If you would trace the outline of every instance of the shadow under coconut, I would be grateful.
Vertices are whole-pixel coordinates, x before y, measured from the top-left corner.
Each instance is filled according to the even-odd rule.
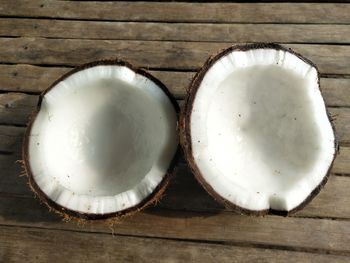
[[[40,200],[34,194],[30,189],[28,185],[28,177],[19,175],[24,174],[24,172],[20,163],[15,160],[20,158],[18,155],[9,165],[8,169],[4,169],[5,172],[1,175],[5,186],[12,188],[7,190],[3,187],[3,192],[0,196],[0,216],[3,224],[14,224],[18,223],[31,225],[32,224],[40,223],[40,224],[60,222],[62,218],[56,214],[50,212],[46,205],[42,204]],[[11,193],[5,193],[9,191]]]
[[[181,155],[180,159],[176,165],[176,171],[174,176],[164,194],[163,198],[156,204],[154,208],[146,209],[144,212],[154,214],[158,208],[169,210],[169,213],[161,213],[161,216],[168,217],[188,218],[189,217],[209,217],[226,210],[222,205],[213,199],[197,181],[185,161],[183,156]],[[194,212],[192,213],[182,213],[178,211]],[[195,212],[202,212],[199,214]]]
[[[6,197],[1,196],[0,207],[0,211],[2,219],[9,223],[13,223],[15,222],[31,224],[36,223],[44,224],[49,223],[57,223],[62,221],[62,217],[50,211],[45,205],[40,202],[38,198],[34,198],[33,193],[32,196],[18,197],[14,196]]]
[[[215,201],[202,187],[196,180],[182,157],[177,163],[176,174],[166,190],[162,199],[155,205],[145,209],[140,213],[155,214],[164,217],[184,218],[195,217],[209,217],[226,209]],[[27,178],[17,176],[17,180],[18,191],[22,192],[23,196],[18,196],[4,195],[0,196],[0,212],[3,222],[11,223],[16,222],[24,224],[46,226],[61,225],[63,217],[49,210],[47,206],[40,201],[30,190],[27,184]],[[73,228],[78,227],[87,228],[91,226],[90,224],[84,225],[78,225],[76,221],[66,223],[68,228]],[[108,229],[108,226],[103,223],[106,221],[93,221],[93,226],[100,226],[104,229]],[[14,164],[15,168],[14,176],[20,174],[22,169],[19,163]],[[127,222],[130,218],[125,218],[120,222]],[[186,211],[189,213],[182,213],[179,211]],[[201,212],[200,214],[195,212]]]

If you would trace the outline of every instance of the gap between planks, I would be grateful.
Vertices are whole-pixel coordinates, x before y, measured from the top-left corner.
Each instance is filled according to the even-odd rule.
[[[167,23],[117,22],[74,21],[67,20],[11,18],[0,18],[0,36],[5,37],[35,37],[69,39],[123,40],[168,41],[222,42],[235,43],[258,42],[300,43],[331,44],[350,44],[350,26],[344,25],[274,24],[206,24],[194,23],[190,24],[186,23],[175,23],[171,24]]]
[[[195,70],[202,66],[205,61],[210,55],[215,54],[221,50],[228,47],[228,43],[191,42],[143,41],[103,40],[51,39],[33,38],[0,38],[0,55],[2,63],[23,64],[55,65],[72,66],[99,59],[113,58],[117,57],[127,60],[137,66],[147,68],[166,68],[182,70]],[[287,46],[302,54],[318,65],[319,69],[322,74],[350,74],[350,46],[338,45],[320,45],[288,44]]]
[[[144,211],[126,219],[116,222],[113,229],[115,234],[189,240],[204,240],[210,242],[214,242],[259,244],[265,246],[297,248],[304,251],[327,251],[326,253],[350,255],[350,251],[348,246],[350,221],[288,217],[284,218],[277,216],[255,217],[241,216],[226,212],[217,213],[178,211],[156,208]],[[58,216],[48,212],[47,208],[41,207],[36,199],[27,199],[16,203],[20,209],[10,211],[8,207],[0,219],[0,224],[7,225],[36,227],[48,229],[54,228],[68,230],[76,230],[78,226],[75,222],[62,222]],[[111,229],[106,225],[106,221],[88,222],[81,227],[81,231],[86,232],[111,233]],[[186,226],[191,227],[189,232]],[[277,236],[272,233],[279,233]]]
[[[296,247],[292,247],[280,245],[271,245],[259,243],[233,242],[235,241],[214,241],[206,240],[190,239],[174,238],[151,236],[120,234],[114,233],[114,229],[115,225],[108,226],[111,232],[87,231],[72,229],[49,228],[33,226],[11,225],[4,225],[0,224],[0,228],[7,228],[11,229],[15,228],[24,229],[33,229],[37,231],[43,230],[52,232],[56,232],[86,234],[95,234],[103,236],[140,238],[145,239],[165,241],[172,241],[188,243],[205,244],[214,245],[233,246],[245,248],[254,248],[274,250],[280,250],[294,252],[301,252],[315,254],[321,254],[346,255],[350,256],[350,254],[345,251],[333,252],[333,251],[314,249],[307,249]],[[81,223],[83,227],[85,223]]]
[[[4,225],[0,229],[3,237],[7,236],[6,240],[0,242],[7,252],[7,257],[21,261],[34,262],[61,261],[66,259],[67,253],[62,254],[60,251],[69,251],[69,255],[67,259],[71,262],[80,262],[88,258],[90,262],[95,262],[108,261],[112,256],[124,261],[144,262],[145,258],[153,262],[191,262],[195,261],[206,262],[211,262],[215,260],[232,262],[237,260],[247,262],[266,260],[267,262],[278,259],[279,262],[290,262],[290,257],[297,261],[320,262],[347,262],[348,257],[330,255],[309,253],[267,248],[257,248],[248,246],[230,246],[222,244],[205,243],[185,240],[175,240],[158,238],[136,237],[131,237],[119,235],[99,235],[97,236],[86,233],[67,232],[58,230],[46,230],[34,228],[20,227],[12,228]],[[92,248],[88,250],[85,250],[86,245]],[[35,260],[31,261],[34,256],[35,253]],[[23,255],[34,255],[26,257]],[[137,249],[138,253],[134,254]],[[108,258],[104,259],[108,254]]]
[[[39,1],[35,2],[28,0],[23,1],[15,0],[10,1],[2,0],[0,3],[0,16],[60,18],[77,19],[105,20],[150,22],[150,21],[220,23],[228,23],[232,22],[243,23],[322,23],[327,24],[342,23],[346,24],[350,23],[350,6],[346,4],[296,3],[186,3],[138,2],[120,2],[116,3],[108,2],[87,2],[45,1]]]

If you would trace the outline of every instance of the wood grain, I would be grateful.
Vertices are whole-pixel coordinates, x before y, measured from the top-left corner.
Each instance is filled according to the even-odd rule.
[[[35,229],[20,227],[16,227],[0,226],[0,257],[5,262],[23,262],[34,263],[46,262],[80,262],[84,261],[93,262],[156,262],[229,262],[270,262],[275,261],[282,262],[290,262],[291,257],[295,262],[316,262],[320,263],[337,262],[348,262],[349,257],[330,255],[320,255],[312,253],[308,253],[258,248],[241,247],[225,245],[198,243],[193,242],[121,236],[101,234],[91,234],[80,232],[70,232],[59,230],[51,230]]]
[[[27,124],[31,115],[35,109],[35,107],[37,104],[39,96],[37,95],[30,95],[22,93],[4,93],[0,95],[0,125],[3,124],[22,125],[22,126]]]
[[[0,18],[0,36],[10,37],[37,37],[54,38],[89,39],[141,40],[172,41],[219,42],[237,43],[254,42],[304,43],[333,43],[346,44],[350,43],[350,27],[347,25],[322,25],[300,24],[227,24],[173,23],[163,23],[117,22],[85,21],[54,20],[52,19],[32,19]]]
[[[242,216],[227,212],[213,213],[179,211],[157,208],[152,208],[119,222],[114,226],[114,233],[124,235],[190,240],[201,240],[213,242],[222,242],[234,244],[248,244],[256,246],[260,245],[287,248],[302,251],[350,255],[350,221],[340,220],[319,219],[271,216],[261,217],[252,217]],[[0,225],[24,226],[51,229],[78,230],[75,222],[64,223],[57,215],[50,213],[46,207],[40,205],[38,201],[32,198],[7,197],[1,197],[0,208],[1,213],[0,220]],[[112,233],[106,222],[92,222],[80,227],[80,231],[89,232]]]
[[[334,121],[333,121],[338,139],[343,145],[350,145],[350,108],[330,108],[329,111]]]
[[[21,0],[0,1],[0,262],[52,262],[62,261],[79,262],[83,261],[100,262],[118,261],[137,262],[233,262],[349,262],[350,258],[350,175],[350,65],[350,5],[338,3],[237,3],[133,2]],[[333,168],[331,177],[325,187],[313,201],[292,217],[267,216],[263,218],[240,216],[218,204],[198,184],[182,158],[179,163],[175,178],[161,202],[155,207],[119,222],[113,227],[116,237],[111,235],[111,228],[104,222],[94,222],[81,226],[71,222],[65,223],[34,198],[27,185],[27,178],[21,176],[20,149],[26,124],[37,102],[38,94],[73,66],[98,59],[119,57],[139,66],[152,69],[152,73],[167,85],[177,99],[183,99],[190,81],[194,73],[208,57],[233,43],[254,42],[260,41],[285,43],[317,64],[322,74],[321,85],[325,100],[333,119],[342,146]]]
[[[70,70],[72,68],[46,67],[40,67],[28,65],[0,65],[0,90],[5,91],[31,92],[35,93],[39,93],[41,92],[62,75]]]
[[[48,1],[12,0],[12,1],[0,0],[0,16],[29,17],[37,17],[96,20],[135,21],[141,21],[192,22],[203,22],[220,23],[227,22],[234,23],[238,22],[249,23],[301,23],[334,24],[341,23],[345,24],[350,23],[350,8],[348,4],[316,3],[217,3],[190,3],[124,2],[113,3],[111,2],[91,2],[69,1]]]
[[[17,65],[0,65],[0,90],[3,91],[29,92],[34,93],[40,93],[63,74],[72,68],[60,67],[40,67],[31,65],[19,64]],[[350,107],[350,78],[321,78],[321,86],[327,106],[344,107]],[[186,92],[195,73],[191,72],[157,71],[149,71],[151,73],[163,82],[177,99],[184,99]]]
[[[4,125],[0,125],[0,152],[11,153],[20,151],[22,142],[22,138],[24,134],[24,129],[26,128],[20,127],[10,126]]]
[[[334,167],[333,170],[335,173],[342,174],[347,174],[350,168],[350,147],[340,147],[339,153],[334,163]]]
[[[205,60],[210,56],[229,46],[227,43],[185,42],[153,41],[100,40],[60,39],[24,38],[0,38],[0,62],[5,63],[47,64],[48,65],[68,65],[72,66],[99,59],[119,57],[128,61],[137,66],[148,68],[181,69],[182,70],[195,70],[202,66]],[[350,74],[350,46],[344,45],[326,45],[288,44],[287,46],[302,54],[318,65],[321,73],[326,74]]]
[[[321,78],[320,83],[322,92],[327,105],[331,106],[344,107],[349,107],[350,95],[350,79],[330,78]]]

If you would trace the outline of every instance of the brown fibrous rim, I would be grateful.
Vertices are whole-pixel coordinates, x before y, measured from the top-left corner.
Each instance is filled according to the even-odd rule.
[[[32,115],[25,133],[22,149],[23,166],[27,175],[30,188],[39,199],[42,202],[51,210],[62,216],[67,220],[78,220],[76,221],[107,219],[117,220],[131,215],[149,206],[154,203],[158,202],[163,195],[165,190],[175,173],[176,165],[180,155],[180,147],[178,146],[175,154],[171,162],[167,171],[162,180],[150,195],[148,196],[138,204],[127,209],[116,212],[102,214],[88,213],[84,213],[67,208],[58,204],[49,198],[40,188],[35,181],[33,175],[29,160],[29,139],[32,126],[41,107],[42,101],[46,93],[55,87],[60,82],[77,72],[97,66],[123,66],[128,68],[136,73],[149,79],[155,83],[167,96],[171,102],[179,118],[179,106],[176,100],[167,88],[162,82],[146,71],[136,67],[125,61],[118,59],[107,59],[90,62],[76,67],[63,75],[54,82],[45,90],[40,95],[36,109]]]
[[[285,210],[266,209],[264,210],[250,210],[233,203],[223,197],[215,191],[202,175],[194,159],[192,149],[191,129],[190,127],[192,110],[196,94],[206,73],[218,60],[232,52],[239,51],[246,51],[258,49],[271,49],[284,51],[295,55],[303,61],[316,69],[318,78],[318,87],[321,92],[320,83],[320,75],[317,66],[312,62],[298,53],[291,49],[274,43],[252,43],[254,44],[236,45],[230,46],[230,47],[209,58],[193,78],[190,84],[184,107],[180,115],[180,142],[184,152],[185,157],[196,179],[211,196],[226,207],[235,211],[240,214],[259,216],[270,214],[288,216],[303,208],[317,195],[327,182],[337,153],[338,153],[339,149],[338,141],[335,132],[335,128],[325,104],[327,115],[332,127],[335,139],[334,143],[335,151],[332,162],[326,174],[320,183],[301,204],[289,211]]]

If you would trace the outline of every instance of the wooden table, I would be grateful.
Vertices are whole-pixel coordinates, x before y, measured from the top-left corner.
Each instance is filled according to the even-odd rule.
[[[0,197],[0,262],[227,262],[350,262],[350,45],[350,4],[314,3],[226,3],[92,2],[0,0],[0,9]],[[261,218],[242,216],[221,207],[197,184],[184,161],[180,161],[178,174],[160,203],[111,227],[102,221],[81,225],[71,222],[65,222],[38,202],[28,188],[26,177],[20,177],[22,167],[15,161],[21,159],[20,151],[22,138],[28,119],[38,100],[38,94],[62,74],[78,64],[99,59],[118,57],[149,70],[163,81],[180,101],[184,98],[186,88],[195,72],[210,55],[234,43],[259,41],[278,42],[294,49],[312,60],[318,65],[322,75],[321,84],[328,108],[333,117],[340,143],[340,154],[337,158],[329,181],[323,191],[304,209],[291,217],[269,216]]]

